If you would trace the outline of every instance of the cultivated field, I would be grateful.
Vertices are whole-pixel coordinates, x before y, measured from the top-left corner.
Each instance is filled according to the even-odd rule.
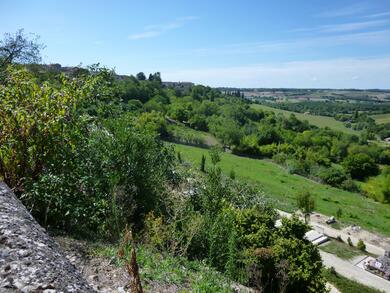
[[[241,157],[226,153],[223,153],[219,165],[224,173],[227,174],[233,169],[237,178],[245,180],[252,183],[258,184],[267,197],[271,198],[277,208],[290,212],[296,210],[296,197],[298,193],[307,190],[312,192],[316,200],[316,208],[315,210],[326,215],[335,215],[338,208],[342,208],[343,214],[341,220],[346,223],[359,225],[371,231],[378,232],[390,237],[390,226],[389,205],[381,204],[357,194],[349,192],[318,183],[297,175],[292,175],[278,165],[264,160],[260,160]],[[199,166],[202,154],[206,155],[206,163],[210,164],[210,158],[206,149],[175,144],[175,150],[180,152],[183,159],[193,163],[194,168]]]
[[[344,132],[350,134],[359,134],[359,132],[355,130],[348,128],[341,122],[336,120],[332,117],[313,115],[294,112],[274,108],[263,105],[256,104],[252,104],[252,107],[256,109],[260,109],[268,111],[272,111],[276,113],[280,113],[287,117],[294,113],[296,117],[301,120],[307,120],[309,123],[318,127],[328,127],[335,130]]]
[[[390,123],[390,113],[386,113],[388,114],[383,114],[373,115],[371,116],[375,121],[378,125],[379,124]]]

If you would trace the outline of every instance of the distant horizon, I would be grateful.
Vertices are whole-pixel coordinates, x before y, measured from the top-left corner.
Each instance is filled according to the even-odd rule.
[[[246,89],[250,89],[279,90],[277,89],[286,90],[297,90],[301,89],[308,90],[342,90],[349,91],[347,90],[366,91],[381,91],[390,92],[390,88],[335,88],[325,87],[321,88],[307,87],[282,87],[284,86],[278,87],[246,87],[224,86],[212,86],[207,84],[201,83],[197,83],[193,81],[189,80],[164,80],[164,73],[160,71],[148,72],[142,71],[124,74],[118,72],[113,68],[103,65],[101,66],[114,71],[117,75],[122,76],[133,76],[135,77],[138,72],[143,72],[147,78],[149,74],[157,73],[155,72],[160,72],[162,78],[162,82],[186,83],[192,83],[196,85],[200,85],[207,86],[218,89],[223,88],[235,90],[233,89],[239,89],[241,90]],[[81,61],[78,65],[65,65],[58,63],[43,63],[40,65],[54,65],[59,64],[62,68],[67,67],[71,68],[74,67],[78,67],[81,63],[81,68],[86,68],[93,64],[87,65],[83,65]]]
[[[17,1],[4,0],[0,2],[0,9],[5,12],[0,19],[0,38],[5,33],[13,33],[22,28],[28,33],[37,34],[46,47],[42,52],[43,62],[48,63],[75,64],[94,64],[98,62],[116,70],[120,74],[129,74],[133,72],[161,72],[166,80],[190,80],[195,83],[218,87],[225,86],[245,88],[254,87],[281,88],[330,88],[335,89],[354,88],[359,89],[390,88],[390,1],[372,0],[293,1],[279,0],[271,2],[264,0],[249,0],[244,3],[206,0],[192,1],[132,1],[116,0],[108,2],[101,0],[69,1],[61,0],[55,1],[43,0],[35,2],[25,0]]]

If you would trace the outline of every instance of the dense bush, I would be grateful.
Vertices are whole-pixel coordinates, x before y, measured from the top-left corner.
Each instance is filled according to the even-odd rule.
[[[379,170],[378,166],[376,164],[373,159],[366,154],[362,153],[352,154],[347,156],[342,163],[343,167],[345,168],[346,172],[352,176],[352,178],[359,179],[363,179],[369,176],[376,175],[378,174]]]
[[[46,83],[42,85],[37,84],[32,75],[25,70],[18,70],[9,65],[5,82],[0,85],[0,172],[3,176],[6,183],[19,190],[23,190],[23,184],[26,177],[36,179],[45,167],[46,162],[58,153],[63,151],[64,146],[71,146],[80,134],[78,130],[82,127],[83,121],[77,114],[76,109],[88,99],[93,98],[85,92],[96,86],[95,80],[77,81],[71,81],[63,77],[59,88],[53,87]]]
[[[383,172],[383,174],[377,177],[370,178],[363,186],[362,188],[364,192],[367,196],[376,200],[380,202],[386,203],[390,203],[390,175],[385,172]]]
[[[317,176],[324,182],[327,184],[332,185],[330,186],[340,187],[343,182],[348,179],[347,175],[345,173],[342,169],[333,167],[329,167],[327,168],[322,168],[317,172]]]
[[[154,135],[137,131],[124,119],[106,122],[104,126],[94,127],[85,133],[85,137],[74,146],[75,150],[69,154],[59,154],[57,160],[48,165],[37,181],[32,183],[24,195],[24,200],[37,218],[46,225],[71,231],[84,232],[94,232],[115,239],[127,223],[133,223],[141,226],[144,215],[153,209],[159,209],[159,203],[164,194],[164,185],[169,175],[172,156],[171,152],[155,139]]]

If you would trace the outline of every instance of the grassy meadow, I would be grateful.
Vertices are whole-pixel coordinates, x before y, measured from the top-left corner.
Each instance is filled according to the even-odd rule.
[[[256,104],[252,104],[253,109],[259,109],[267,111],[272,111],[276,113],[280,113],[287,117],[294,113],[296,117],[301,120],[307,120],[309,123],[318,127],[328,127],[335,130],[344,132],[350,134],[359,134],[359,132],[350,128],[348,128],[341,122],[336,120],[332,117],[315,115],[306,114],[288,111],[280,109],[274,108],[268,106]]]
[[[353,193],[315,182],[301,176],[289,174],[285,169],[269,161],[247,158],[226,153],[222,153],[219,165],[224,173],[228,175],[232,169],[238,178],[258,185],[267,197],[271,199],[276,207],[282,210],[290,212],[296,210],[296,197],[298,193],[307,190],[311,192],[315,198],[316,202],[316,206],[315,210],[326,215],[335,215],[338,208],[341,208],[343,213],[341,220],[344,223],[354,223],[372,231],[378,232],[385,235],[390,236],[390,224],[389,205],[379,203],[355,193]],[[192,163],[194,167],[199,167],[202,154],[206,155],[206,167],[210,164],[211,160],[207,149],[175,144],[175,151],[180,152],[183,159]]]

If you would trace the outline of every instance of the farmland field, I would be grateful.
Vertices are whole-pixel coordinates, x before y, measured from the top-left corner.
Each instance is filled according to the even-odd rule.
[[[371,116],[375,121],[375,122],[379,124],[390,123],[390,113],[386,113],[388,114],[380,114]]]
[[[354,223],[372,231],[376,231],[388,236],[390,236],[390,226],[389,205],[379,203],[355,193],[353,193],[318,183],[297,175],[289,174],[286,170],[275,164],[267,161],[241,157],[226,153],[222,153],[219,165],[224,173],[227,174],[233,169],[237,178],[252,183],[257,184],[268,198],[271,198],[277,208],[290,212],[296,209],[295,203],[297,194],[305,190],[311,191],[316,201],[316,211],[328,215],[335,215],[338,208],[342,208],[343,214],[341,221],[345,223]],[[203,153],[206,157],[206,165],[210,163],[210,158],[206,149],[175,144],[175,150],[181,153],[182,158],[192,163],[194,167],[199,166],[200,160]]]
[[[280,113],[287,117],[294,113],[296,117],[301,120],[307,120],[309,123],[318,127],[328,127],[334,130],[341,131],[350,134],[359,134],[359,131],[354,130],[346,127],[342,122],[336,120],[332,117],[313,115],[294,112],[274,108],[263,105],[257,104],[252,104],[253,109],[259,109],[267,111],[272,111],[276,113]]]

